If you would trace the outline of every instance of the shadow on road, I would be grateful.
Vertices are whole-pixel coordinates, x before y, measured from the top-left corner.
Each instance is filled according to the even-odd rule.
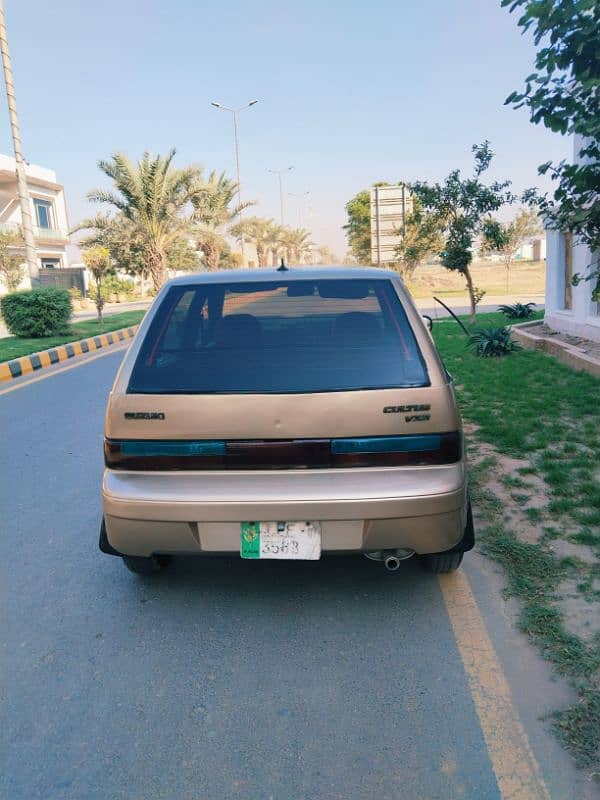
[[[274,601],[281,601],[280,611],[292,612],[296,601],[304,602],[317,598],[338,602],[354,598],[359,594],[379,595],[383,598],[399,600],[404,595],[431,595],[432,588],[437,591],[437,578],[422,569],[415,559],[406,560],[395,574],[388,572],[381,563],[371,561],[362,556],[328,556],[316,562],[292,561],[254,561],[228,557],[175,557],[164,572],[154,576],[146,577],[125,573],[125,580],[130,581],[131,594],[152,595],[163,602],[170,599],[179,602],[184,594],[189,601],[195,599],[203,603],[225,595],[232,604],[241,600],[272,610]]]

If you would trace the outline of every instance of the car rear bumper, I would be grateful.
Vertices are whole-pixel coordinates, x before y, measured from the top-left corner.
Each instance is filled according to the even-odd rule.
[[[283,521],[308,520],[321,522],[322,550],[333,552],[366,552],[384,549],[407,548],[421,554],[449,550],[461,540],[466,522],[466,478],[464,462],[450,465],[430,467],[266,471],[184,472],[134,472],[105,470],[103,485],[103,507],[108,540],[117,551],[130,555],[148,555],[155,553],[239,553],[241,521]]]

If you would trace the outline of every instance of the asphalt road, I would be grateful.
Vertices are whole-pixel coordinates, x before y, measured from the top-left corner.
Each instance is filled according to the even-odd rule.
[[[514,629],[511,607],[501,600],[501,580],[488,563],[473,553],[465,573],[499,660],[492,684],[507,679],[511,701],[540,770],[537,786],[510,791],[511,741],[521,742],[511,715],[495,724],[494,688],[482,706],[473,665],[466,656],[446,595],[453,590],[408,561],[395,575],[362,558],[325,559],[316,563],[248,562],[235,559],[179,559],[163,574],[148,580],[128,573],[118,559],[102,555],[96,548],[100,516],[101,442],[105,399],[123,351],[85,359],[0,388],[2,551],[2,695],[0,797],[10,800],[205,800],[235,798],[246,800],[388,800],[476,800],[592,797],[539,717],[569,697]]]

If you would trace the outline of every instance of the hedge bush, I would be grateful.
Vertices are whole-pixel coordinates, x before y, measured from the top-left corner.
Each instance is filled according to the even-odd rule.
[[[15,336],[36,338],[64,333],[68,332],[69,322],[72,311],[72,302],[68,290],[55,287],[43,287],[25,291],[14,292],[5,296],[0,299],[0,309],[8,330]]]

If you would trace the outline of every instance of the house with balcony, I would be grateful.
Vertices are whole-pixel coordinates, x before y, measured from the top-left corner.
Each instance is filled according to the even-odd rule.
[[[40,269],[56,269],[68,266],[66,248],[69,243],[67,213],[63,186],[57,182],[55,172],[47,168],[27,163],[26,168],[27,183],[29,190],[35,247]],[[16,174],[16,164],[14,158],[0,153],[0,230],[18,232],[21,228],[21,211],[18,194]]]
[[[600,253],[594,253],[585,245],[577,241],[571,232],[547,229],[546,285],[546,299],[544,320],[551,329],[558,332],[600,342],[600,304],[592,299],[593,282],[583,280],[596,267]],[[581,139],[576,136],[574,144],[574,158],[576,163],[580,161],[579,153],[582,147]],[[579,282],[572,280],[577,274]]]

